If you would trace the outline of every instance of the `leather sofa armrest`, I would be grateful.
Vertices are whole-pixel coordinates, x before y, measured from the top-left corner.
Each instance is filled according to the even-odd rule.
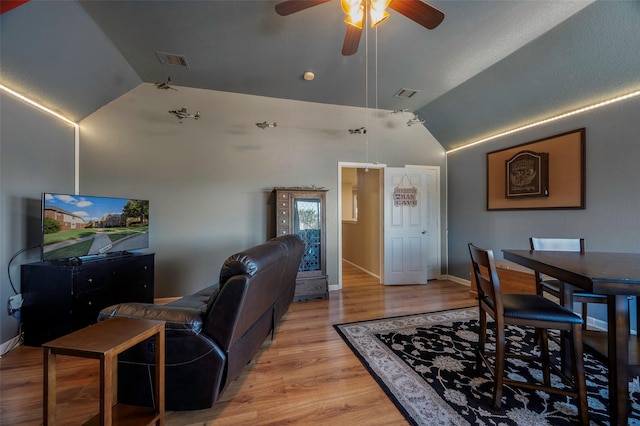
[[[145,319],[158,320],[162,320],[166,322],[165,327],[165,331],[181,334],[199,334],[202,330],[203,321],[201,309],[167,305],[158,305],[143,303],[123,303],[105,308],[101,311],[98,317],[98,321],[102,321],[112,317],[121,317]]]

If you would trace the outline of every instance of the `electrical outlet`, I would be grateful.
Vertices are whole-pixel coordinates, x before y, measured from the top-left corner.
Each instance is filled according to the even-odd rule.
[[[22,295],[18,294],[13,296],[9,297],[8,302],[8,309],[9,315],[11,315],[16,311],[20,310],[22,306],[23,302]]]

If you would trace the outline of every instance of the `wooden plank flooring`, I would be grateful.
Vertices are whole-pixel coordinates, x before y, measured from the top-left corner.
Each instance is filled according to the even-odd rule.
[[[430,281],[428,285],[398,286],[381,286],[376,279],[344,263],[343,290],[331,293],[329,299],[293,303],[278,329],[274,341],[266,341],[262,349],[239,377],[226,391],[212,409],[167,413],[166,424],[183,426],[208,425],[337,425],[406,425],[404,418],[334,330],[334,324],[471,306],[477,302],[469,296],[469,288],[450,281]],[[0,425],[42,425],[42,349],[20,346],[0,359]],[[89,419],[98,409],[98,365],[96,361],[59,356],[58,367],[58,425],[78,425]]]

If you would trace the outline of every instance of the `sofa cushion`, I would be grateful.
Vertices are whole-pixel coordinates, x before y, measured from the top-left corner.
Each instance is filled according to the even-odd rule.
[[[202,316],[202,312],[198,309],[189,308],[171,305],[157,305],[142,303],[123,303],[105,308],[99,313],[98,322],[111,317],[142,318],[141,319],[161,320],[165,321],[165,328],[166,332],[172,332],[190,334],[199,334],[202,330],[203,321]]]
[[[177,300],[168,304],[167,306],[197,309],[204,314],[209,310],[219,291],[219,287],[217,283],[207,287],[193,294],[184,296]]]

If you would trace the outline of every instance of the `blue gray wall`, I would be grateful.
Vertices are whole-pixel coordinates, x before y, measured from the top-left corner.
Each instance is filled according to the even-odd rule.
[[[14,294],[14,288],[20,294],[20,264],[39,260],[41,201],[41,193],[45,190],[70,193],[74,191],[74,131],[73,127],[28,105],[0,91],[0,114],[2,121],[0,128],[0,302],[0,344],[18,334],[18,321],[7,314],[7,299]],[[10,258],[22,250],[27,250],[23,254],[19,254],[8,269]]]
[[[621,251],[640,252],[640,177],[638,170],[640,163],[640,99],[636,98],[560,121],[448,154],[448,214],[449,274],[469,279],[469,255],[466,244],[472,242],[494,250],[497,258],[502,258],[500,250],[507,248],[528,248],[528,236],[547,237],[551,236],[584,237],[588,251]],[[582,210],[538,210],[486,211],[486,153],[543,138],[582,127],[586,128],[586,208]]]
[[[640,45],[640,1],[596,1],[562,23],[505,58],[420,109],[417,113],[425,119],[431,132],[448,150],[494,134],[619,95],[640,89],[640,55],[637,50]]]
[[[400,168],[407,164],[440,166],[445,174],[445,151],[423,126],[406,126],[407,114],[391,114],[387,111],[304,102],[181,87],[177,92],[158,91],[152,84],[145,83],[102,108],[81,122],[81,193],[143,198],[150,200],[151,248],[156,254],[156,296],[161,297],[187,294],[217,281],[220,264],[233,252],[265,241],[270,234],[268,197],[274,186],[314,186],[327,188],[327,266],[330,285],[338,286],[338,162],[377,162]],[[188,119],[181,123],[166,111],[181,105],[203,114],[198,121]],[[355,124],[367,127],[367,134],[348,134]],[[265,121],[278,123],[276,128],[260,129],[254,123]]]
[[[338,162],[378,162],[393,166],[416,164],[440,166],[444,176],[446,168],[444,150],[423,126],[406,126],[406,117],[388,112],[185,88],[169,94],[145,82],[80,122],[80,194],[150,199],[150,252],[156,253],[156,297],[184,295],[216,282],[222,262],[232,253],[265,241],[269,235],[269,193],[274,186],[317,186],[327,188],[327,261],[330,284],[337,285],[338,255]],[[6,95],[2,95],[2,153],[1,257],[3,270],[13,253],[39,243],[41,192],[74,192],[74,153],[73,128]],[[17,334],[17,321],[6,314],[6,301],[13,292],[5,273],[0,280],[2,307],[1,341],[5,342]],[[200,120],[186,120],[182,123],[167,112],[182,105],[202,113]],[[12,272],[14,284],[20,293],[19,264],[38,260],[38,250],[33,250],[16,259]],[[265,120],[277,122],[279,127],[261,130],[254,124]],[[367,135],[350,135],[347,128],[367,126]]]
[[[640,162],[640,99],[636,98],[523,132],[518,133],[484,144],[454,152],[448,155],[448,235],[449,275],[469,280],[469,257],[467,243],[472,242],[483,247],[493,249],[497,258],[502,258],[501,249],[528,249],[528,236],[551,237],[585,237],[586,249],[590,251],[640,252],[640,177],[638,173]],[[543,138],[582,127],[586,127],[586,208],[582,210],[542,210],[486,211],[486,153]],[[590,315],[605,319],[605,313],[600,306],[590,310]]]
[[[335,281],[337,266],[337,161],[366,162],[365,139],[345,135],[346,129],[379,122],[381,138],[371,139],[369,159],[393,166],[408,164],[441,165],[443,185],[448,179],[448,205],[448,236],[449,274],[468,280],[468,241],[497,250],[508,247],[525,247],[529,234],[585,236],[588,250],[640,251],[640,194],[637,167],[640,162],[640,104],[635,99],[451,154],[445,166],[444,151],[430,132],[419,126],[408,128],[384,113],[368,115],[361,110],[185,89],[167,94],[139,81],[130,68],[118,66],[118,55],[99,31],[87,24],[87,15],[74,3],[29,24],[65,27],[68,16],[86,37],[67,38],[54,30],[46,40],[33,38],[28,26],[13,29],[21,43],[10,51],[4,39],[3,50],[27,62],[42,64],[42,73],[54,66],[58,73],[65,67],[89,69],[76,83],[91,100],[95,113],[81,121],[80,192],[151,199],[153,209],[151,251],[157,252],[157,296],[181,295],[215,279],[219,265],[229,252],[262,241],[267,233],[265,198],[270,187],[277,185],[315,185],[329,187],[329,273]],[[640,88],[637,47],[640,2],[599,2],[585,9],[578,20],[572,19],[432,104],[420,113],[432,130],[453,143],[490,135],[497,125],[506,130],[512,120],[528,122],[560,111],[548,111],[543,88],[549,78],[567,83],[566,90],[553,95],[567,100],[566,107]],[[38,243],[41,191],[73,192],[73,128],[0,93],[0,158],[0,343],[16,335],[18,322],[6,314],[6,301],[13,292],[5,269],[12,254]],[[565,211],[523,211],[487,212],[485,208],[485,157],[488,152],[583,127],[587,128],[586,209]],[[50,106],[74,116],[78,106],[90,101],[86,96],[70,99],[67,92],[46,100]],[[73,44],[86,42],[110,52],[104,57],[69,58],[52,47],[74,55]],[[179,124],[165,111],[184,105],[204,112],[201,121]],[[94,78],[106,74],[115,85],[134,89],[116,100],[98,95],[103,88]],[[10,271],[14,283],[19,283],[19,264],[38,258],[32,250],[17,259]],[[4,70],[3,77],[19,82],[28,77],[21,68]],[[279,128],[261,131],[252,124],[263,120],[278,121]],[[605,73],[590,66],[597,63],[611,67]],[[10,13],[26,13],[26,6]]]

